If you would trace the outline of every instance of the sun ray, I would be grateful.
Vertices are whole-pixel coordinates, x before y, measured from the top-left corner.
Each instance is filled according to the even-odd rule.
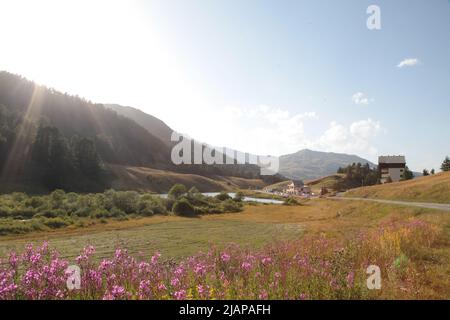
[[[19,129],[0,176],[0,180],[4,181],[13,179],[19,176],[27,176],[23,174],[26,169],[25,164],[30,157],[31,153],[31,145],[32,137],[35,131],[35,124],[29,120],[32,116],[40,114],[42,106],[43,90],[41,86],[34,84],[33,92],[21,122],[19,125]]]

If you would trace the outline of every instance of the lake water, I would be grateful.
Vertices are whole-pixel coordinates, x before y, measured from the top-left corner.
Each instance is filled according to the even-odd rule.
[[[249,197],[245,197],[244,196],[243,201],[248,202],[254,202],[268,204],[283,204],[283,201],[272,199],[265,199]],[[211,197],[214,197],[220,194],[219,192],[208,192],[206,193],[202,193],[203,195]],[[235,197],[236,193],[228,193],[229,196],[233,198]],[[160,194],[159,196],[164,197],[162,198],[167,198],[168,195],[166,194]]]

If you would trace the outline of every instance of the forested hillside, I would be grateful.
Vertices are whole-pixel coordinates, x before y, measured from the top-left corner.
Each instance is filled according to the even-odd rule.
[[[254,179],[260,178],[258,167],[253,165],[188,165],[176,166],[172,164],[170,157],[172,144],[161,140],[171,129],[158,119],[145,114],[144,120],[153,120],[145,123],[145,128],[133,120],[101,104],[96,104],[81,98],[38,85],[22,77],[6,72],[0,72],[0,191],[46,191],[58,188],[77,191],[101,191],[113,184],[113,180],[118,178],[108,164],[148,168],[209,176],[233,176]]]

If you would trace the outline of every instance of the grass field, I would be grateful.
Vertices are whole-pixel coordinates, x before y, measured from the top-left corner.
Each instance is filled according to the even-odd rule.
[[[367,229],[374,228],[384,222],[392,220],[401,220],[418,216],[428,221],[448,226],[450,222],[450,215],[434,210],[372,203],[337,201],[320,199],[308,201],[301,206],[266,205],[246,206],[244,212],[201,216],[197,218],[186,218],[175,216],[161,216],[147,217],[125,221],[112,221],[83,228],[70,227],[55,231],[34,233],[21,236],[4,236],[0,238],[0,257],[12,249],[22,249],[25,244],[31,242],[40,243],[47,240],[67,258],[75,257],[84,246],[91,244],[98,248],[98,258],[110,255],[116,247],[126,247],[133,253],[142,253],[148,257],[158,250],[166,257],[179,258],[207,249],[211,244],[220,245],[231,243],[254,247],[278,240],[297,239],[306,233],[326,233],[328,237],[349,237]]]
[[[412,180],[389,184],[353,189],[345,193],[345,196],[354,197],[359,197],[379,199],[397,200],[401,200],[421,202],[450,203],[450,172],[444,172],[432,176],[420,177]]]
[[[418,219],[431,224],[443,236],[429,245],[421,246],[422,241],[409,243],[404,247],[407,257],[402,253],[397,260],[407,264],[406,274],[400,279],[389,279],[390,287],[373,297],[384,299],[397,298],[450,299],[450,214],[437,210],[364,202],[322,199],[310,200],[299,206],[265,205],[247,205],[243,212],[201,216],[197,218],[186,218],[175,216],[157,216],[121,221],[110,220],[104,224],[97,224],[83,228],[70,227],[53,231],[15,236],[5,236],[0,238],[0,258],[12,250],[22,251],[25,245],[31,242],[39,246],[48,239],[51,248],[57,248],[63,258],[73,262],[85,246],[91,245],[96,248],[95,261],[114,256],[115,248],[127,248],[130,255],[149,259],[156,251],[161,252],[163,260],[173,259],[179,261],[200,251],[207,252],[212,246],[222,250],[231,242],[252,250],[263,248],[268,244],[276,243],[280,240],[294,240],[325,237],[329,241],[342,241],[356,239],[362,234],[379,234],[380,227],[394,223],[407,223]],[[387,233],[376,241],[379,252],[397,256],[396,249],[383,246],[397,243],[396,237],[401,235],[409,237],[406,229],[400,233]],[[406,289],[402,289],[402,281],[408,281],[410,275],[414,276],[413,283],[405,283]],[[320,296],[329,297],[325,292],[311,290]],[[399,269],[395,269],[395,277],[399,275]]]

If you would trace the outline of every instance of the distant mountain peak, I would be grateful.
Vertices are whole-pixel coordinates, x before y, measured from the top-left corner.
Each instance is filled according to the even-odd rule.
[[[356,155],[341,153],[317,151],[309,149],[302,149],[295,153],[281,156],[280,159],[280,174],[281,174],[291,179],[297,179],[302,180],[315,179],[333,174],[335,174],[339,167],[344,167],[353,163],[357,163],[359,162],[363,164],[368,163],[371,167],[375,166],[372,162]]]

